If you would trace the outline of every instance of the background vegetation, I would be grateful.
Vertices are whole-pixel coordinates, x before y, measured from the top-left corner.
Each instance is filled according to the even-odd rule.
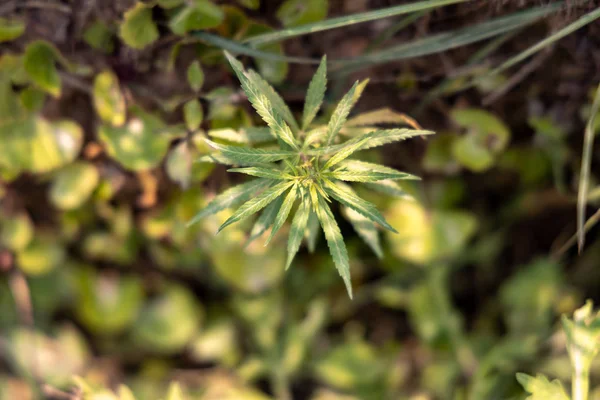
[[[597,344],[590,304],[560,328],[560,314],[570,315],[588,299],[600,300],[599,244],[594,227],[599,217],[598,156],[593,147],[600,104],[600,9],[597,1],[490,1],[432,0],[417,2],[382,0],[213,0],[98,1],[76,0],[4,0],[0,6],[0,399],[115,399],[309,399],[313,400],[386,399],[525,399],[531,391],[532,399],[567,398],[558,384],[514,373],[543,374],[570,386],[574,326],[583,326]],[[300,121],[307,86],[323,55],[327,54],[329,89],[315,123],[324,125],[354,81],[370,79],[350,119],[358,132],[362,126],[418,126],[437,134],[360,152],[360,158],[419,176],[423,181],[403,181],[385,191],[356,187],[357,193],[377,206],[397,233],[359,230],[350,210],[332,205],[349,253],[354,298],[350,300],[321,233],[312,250],[303,245],[286,272],[286,223],[267,248],[268,231],[248,245],[254,221],[249,218],[214,235],[218,228],[234,211],[228,209],[188,227],[187,223],[219,193],[248,179],[221,166],[204,138],[223,145],[262,148],[266,125],[257,117],[222,52],[227,50],[275,87]],[[600,365],[590,359],[591,397],[600,399]]]

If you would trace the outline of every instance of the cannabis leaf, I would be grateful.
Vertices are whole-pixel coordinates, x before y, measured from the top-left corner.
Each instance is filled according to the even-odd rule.
[[[314,250],[321,226],[335,265],[345,284],[348,294],[352,298],[349,256],[340,230],[331,207],[332,198],[344,206],[343,215],[378,257],[383,256],[378,234],[380,228],[396,232],[372,203],[360,197],[346,182],[359,182],[380,193],[401,197],[407,196],[395,180],[419,179],[411,174],[381,165],[355,160],[350,157],[363,150],[434,132],[419,129],[395,128],[380,130],[375,127],[361,126],[362,131],[344,128],[351,110],[363,91],[368,81],[357,82],[339,102],[327,124],[314,123],[323,102],[327,80],[326,73],[327,65],[325,56],[309,85],[300,127],[294,116],[279,94],[261,77],[255,71],[246,71],[240,62],[226,52],[226,56],[251,104],[269,128],[248,128],[237,131],[229,129],[208,132],[214,140],[224,140],[237,145],[227,145],[204,139],[216,152],[201,158],[198,162],[214,162],[232,166],[228,171],[259,178],[227,190],[213,200],[192,219],[191,223],[230,207],[240,206],[220,227],[219,231],[262,210],[249,235],[248,243],[271,230],[265,245],[269,243],[293,213],[288,240],[286,269],[290,266],[304,239],[310,251]],[[407,116],[393,120],[405,123]],[[278,146],[267,145],[276,141]]]

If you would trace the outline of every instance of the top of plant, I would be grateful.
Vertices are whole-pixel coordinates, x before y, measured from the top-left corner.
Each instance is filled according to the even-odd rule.
[[[265,142],[271,139],[277,142],[277,147],[254,148],[220,144],[207,140],[210,146],[219,151],[211,158],[222,164],[240,166],[229,170],[257,177],[258,179],[230,188],[213,199],[190,223],[230,207],[241,205],[220,227],[219,231],[230,225],[264,209],[251,231],[251,241],[271,228],[267,244],[286,221],[296,202],[300,203],[293,219],[288,241],[288,255],[286,269],[290,265],[304,237],[313,249],[320,224],[324,232],[334,262],[345,283],[349,296],[352,297],[348,255],[342,236],[329,204],[335,199],[347,208],[346,216],[366,243],[381,257],[381,251],[377,235],[377,226],[394,231],[374,205],[358,196],[345,182],[358,182],[368,184],[373,189],[385,193],[401,195],[402,191],[393,181],[403,179],[419,179],[410,174],[377,164],[350,159],[355,152],[410,138],[434,133],[430,131],[402,128],[381,130],[368,126],[380,122],[398,122],[398,115],[388,110],[366,114],[347,121],[350,111],[359,98],[367,82],[356,82],[338,104],[327,125],[314,124],[315,118],[322,104],[326,88],[326,57],[324,57],[308,88],[301,123],[297,122],[287,105],[269,84],[254,71],[246,71],[238,60],[226,53],[227,57],[252,105],[270,128],[264,131],[254,131],[255,142]]]

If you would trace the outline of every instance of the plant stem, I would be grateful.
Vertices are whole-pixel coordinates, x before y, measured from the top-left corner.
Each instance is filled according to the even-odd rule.
[[[582,366],[583,362],[578,364],[577,362],[573,364],[572,385],[572,400],[588,400],[589,386],[589,366],[583,365]]]
[[[272,372],[271,377],[271,384],[276,400],[293,400],[292,395],[289,387],[289,383],[286,374],[279,367]]]

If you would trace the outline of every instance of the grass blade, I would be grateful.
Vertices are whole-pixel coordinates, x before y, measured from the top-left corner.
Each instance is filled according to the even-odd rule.
[[[379,259],[383,258],[383,253],[378,232],[377,227],[374,223],[359,213],[352,209],[347,207],[343,207],[343,214],[353,227],[359,236],[372,250]]]
[[[377,209],[375,205],[359,197],[349,186],[339,183],[334,183],[330,181],[325,181],[325,188],[326,192],[338,201],[348,207],[353,209],[372,221],[380,225],[391,232],[397,233],[397,231],[387,222],[383,216]]]
[[[232,187],[214,198],[210,203],[191,219],[187,224],[187,227],[197,222],[204,217],[215,214],[227,208],[229,208],[248,200],[252,195],[272,182],[265,179],[258,179]]]
[[[327,63],[326,56],[323,56],[321,63],[315,74],[311,80],[308,89],[305,101],[303,113],[302,128],[304,130],[308,127],[318,113],[324,98],[327,84]]]
[[[300,247],[304,233],[307,227],[311,211],[310,200],[309,196],[305,194],[302,199],[300,206],[293,219],[288,241],[287,251],[288,253],[286,265],[286,270],[288,269],[296,255]]]
[[[584,227],[586,214],[585,213],[587,202],[587,198],[589,187],[589,179],[593,145],[595,133],[595,119],[600,112],[600,84],[597,89],[591,109],[591,113],[585,128],[583,154],[579,182],[577,206],[578,249],[581,253],[585,242],[585,231]]]
[[[297,184],[294,184],[287,195],[278,213],[274,222],[273,227],[269,236],[266,242],[265,241],[265,246],[269,244],[272,239],[278,231],[283,225],[287,219],[297,196],[298,188]]]
[[[318,204],[316,208],[316,212],[327,241],[329,249],[335,265],[339,273],[343,279],[349,296],[352,300],[352,288],[351,283],[349,259],[345,244],[339,227],[327,203],[323,198],[319,198]]]
[[[587,14],[555,33],[508,60],[488,73],[487,76],[497,75],[507,69],[548,46],[597,19],[600,18],[600,8],[599,8]],[[483,77],[478,78],[482,79]]]
[[[322,31],[380,19],[430,9],[441,7],[446,5],[460,3],[468,0],[427,0],[414,3],[403,5],[351,15],[339,17],[291,28],[263,34],[248,38],[244,41],[253,46],[268,43],[280,41],[288,38]]]
[[[219,228],[217,232],[218,233],[226,227],[259,211],[268,205],[295,183],[286,181],[273,186],[254,198],[248,201],[238,208],[235,213],[230,216]]]

